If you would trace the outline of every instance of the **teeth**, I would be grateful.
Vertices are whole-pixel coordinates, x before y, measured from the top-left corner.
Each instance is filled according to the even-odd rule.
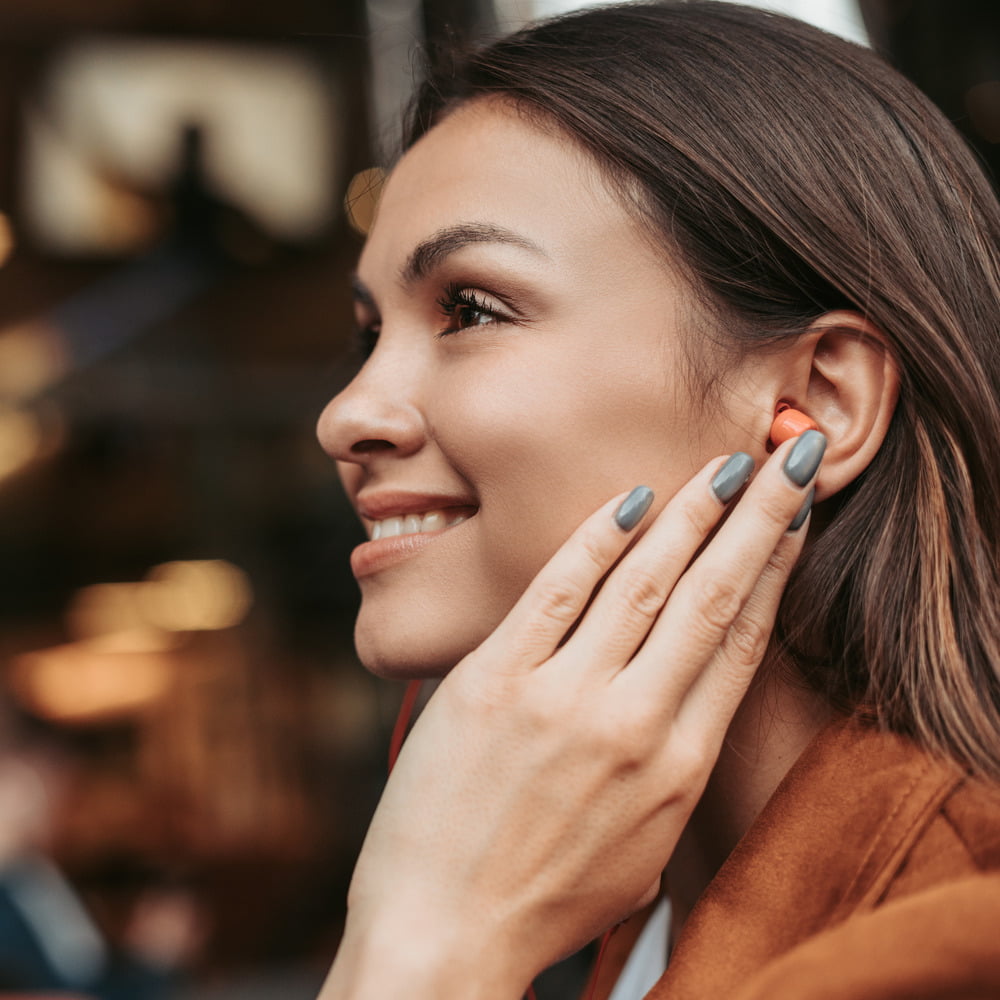
[[[421,525],[415,530],[421,530],[429,532],[443,529],[446,525],[445,515],[439,511],[433,511],[424,515]]]
[[[433,510],[422,515],[413,514],[391,517],[372,523],[370,534],[371,540],[409,534],[437,532],[454,526],[469,518],[467,513],[455,513],[449,514],[442,510]]]
[[[404,533],[404,523],[402,517],[391,517],[381,521],[381,537],[385,538],[397,536]]]

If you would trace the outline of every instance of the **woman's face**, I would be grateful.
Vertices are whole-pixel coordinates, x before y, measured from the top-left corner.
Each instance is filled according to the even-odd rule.
[[[442,675],[492,631],[543,563],[586,516],[609,498],[642,482],[654,487],[661,504],[710,457],[750,446],[747,415],[753,396],[738,389],[744,373],[731,377],[725,418],[704,412],[687,364],[697,312],[686,286],[604,182],[590,158],[553,130],[543,130],[500,102],[480,101],[459,108],[417,143],[391,173],[357,270],[357,320],[373,347],[357,377],[325,408],[318,432],[371,539],[356,549],[351,560],[363,594],[355,638],[362,662],[380,674],[400,677]]]

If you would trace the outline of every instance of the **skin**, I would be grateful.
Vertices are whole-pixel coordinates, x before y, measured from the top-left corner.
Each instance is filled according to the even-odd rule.
[[[408,557],[363,575],[356,645],[367,667],[389,677],[446,676],[410,736],[370,829],[352,885],[347,933],[322,998],[382,996],[520,996],[532,974],[648,900],[675,845],[690,860],[689,877],[671,887],[680,920],[823,719],[826,710],[772,673],[752,686],[785,580],[806,534],[784,531],[806,496],[779,471],[793,441],[777,450],[711,543],[703,548],[724,512],[707,485],[726,454],[741,448],[762,462],[776,400],[817,378],[802,346],[728,371],[723,402],[705,410],[686,365],[700,318],[691,291],[609,188],[585,153],[498,102],[479,101],[456,110],[409,151],[390,177],[359,266],[358,324],[378,340],[360,374],[323,412],[318,433],[356,507],[369,496],[415,493],[456,498],[475,513]],[[659,499],[624,559],[630,540],[610,519],[622,492],[640,481],[655,487]],[[408,275],[418,246],[470,225],[482,238],[438,247],[431,265]],[[447,314],[439,304],[451,284],[472,291],[475,302]],[[829,342],[823,356],[831,378],[839,350]],[[823,377],[823,398],[840,399]]]
[[[372,302],[358,304],[358,325],[381,327],[376,348],[354,381],[329,404],[319,423],[319,440],[335,459],[348,496],[393,489],[464,495],[479,508],[476,515],[407,562],[360,581],[363,599],[355,633],[359,656],[370,669],[387,676],[440,676],[489,635],[543,564],[583,519],[611,496],[638,483],[648,483],[665,499],[712,456],[742,448],[762,455],[766,429],[758,442],[742,428],[759,424],[760,388],[749,368],[730,380],[731,405],[722,417],[693,397],[686,350],[699,321],[690,290],[604,183],[588,157],[555,135],[542,133],[507,108],[476,104],[458,110],[408,153],[390,177],[357,273]],[[492,242],[473,243],[441,258],[424,278],[408,284],[399,277],[413,249],[442,231],[468,224],[507,230],[538,250]],[[447,317],[438,303],[451,281],[472,292],[485,311]],[[467,328],[438,336],[462,322]]]

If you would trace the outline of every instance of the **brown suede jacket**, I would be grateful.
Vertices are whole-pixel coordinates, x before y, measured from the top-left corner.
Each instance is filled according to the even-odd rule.
[[[876,731],[852,720],[830,725],[806,750],[691,912],[662,979],[648,995],[648,1000],[977,1000],[1000,999],[1000,788],[973,780],[952,763],[932,758],[905,739]],[[606,998],[638,930],[632,920],[614,939],[596,994]]]

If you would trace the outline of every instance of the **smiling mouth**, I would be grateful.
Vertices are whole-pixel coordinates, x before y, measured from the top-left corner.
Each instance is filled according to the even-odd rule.
[[[440,532],[460,524],[476,513],[477,507],[453,507],[389,517],[375,521],[369,521],[368,532],[371,541],[406,535],[427,534]]]

